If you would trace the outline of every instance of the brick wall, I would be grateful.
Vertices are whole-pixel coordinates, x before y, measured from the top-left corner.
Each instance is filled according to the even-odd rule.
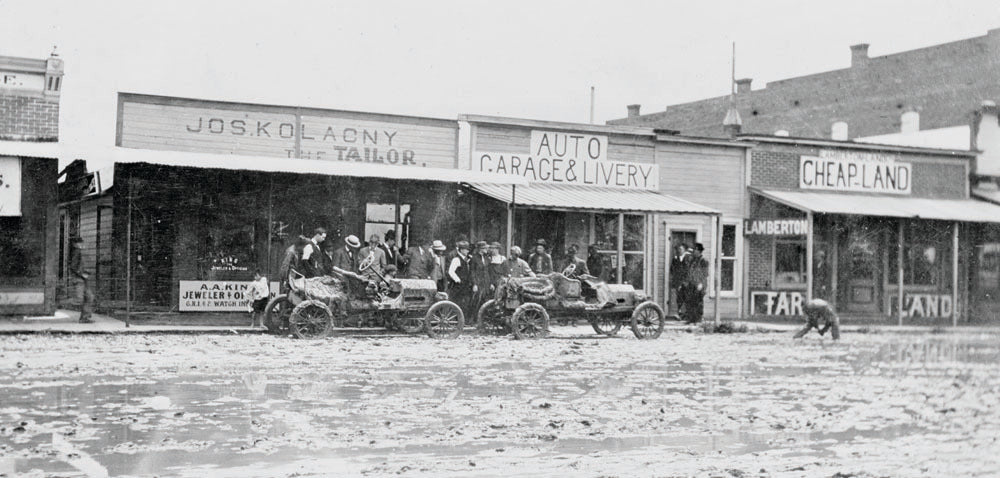
[[[0,140],[54,141],[58,139],[59,108],[58,97],[51,99],[38,96],[2,94],[0,98]]]

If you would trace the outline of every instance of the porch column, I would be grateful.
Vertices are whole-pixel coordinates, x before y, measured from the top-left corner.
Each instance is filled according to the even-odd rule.
[[[625,257],[623,253],[624,217],[624,213],[618,213],[617,249],[616,253],[617,261],[617,268],[616,272],[617,276],[617,283],[620,284],[624,283],[622,275],[624,262]]]
[[[959,251],[959,223],[955,222],[953,225],[952,244],[952,260],[953,264],[952,285],[952,296],[953,302],[952,306],[953,326],[957,326],[958,322],[959,306],[959,297],[958,293],[959,279]]]
[[[897,256],[898,274],[897,279],[898,283],[897,296],[897,305],[898,325],[903,326],[904,296],[904,219],[898,219],[898,235]]]
[[[807,242],[806,247],[806,272],[807,276],[806,287],[806,302],[812,300],[813,296],[813,284],[814,280],[813,276],[814,232],[814,215],[812,211],[808,211],[807,214],[808,229],[806,235]]]
[[[508,206],[507,215],[506,240],[507,255],[510,256],[510,249],[513,244],[513,228],[515,204],[516,192],[516,185],[511,185],[511,200]]]
[[[715,274],[714,287],[715,291],[714,304],[714,320],[715,324],[719,324],[720,320],[720,312],[719,308],[720,304],[721,284],[721,270],[722,234],[722,228],[721,215],[717,215],[715,227]]]

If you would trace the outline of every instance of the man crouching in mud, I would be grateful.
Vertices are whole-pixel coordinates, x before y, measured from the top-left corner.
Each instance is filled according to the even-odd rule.
[[[839,325],[839,318],[829,303],[821,299],[812,299],[803,305],[803,311],[807,319],[807,323],[805,327],[795,334],[794,338],[797,339],[802,337],[815,327],[821,336],[828,330],[832,329],[831,333],[833,340],[839,340],[840,336]],[[824,325],[821,329],[819,323],[822,318]]]

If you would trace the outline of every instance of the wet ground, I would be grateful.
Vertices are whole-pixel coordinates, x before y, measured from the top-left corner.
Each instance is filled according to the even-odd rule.
[[[639,342],[624,330],[618,338],[598,339],[588,329],[558,327],[556,337],[527,343],[488,336],[436,341],[421,337],[345,337],[309,342],[265,336],[209,335],[187,336],[0,336],[0,475],[77,476],[555,476],[999,476],[1000,465],[1000,334],[846,334],[839,344],[813,334],[795,342],[788,334],[762,333],[723,335],[668,331],[659,340]]]

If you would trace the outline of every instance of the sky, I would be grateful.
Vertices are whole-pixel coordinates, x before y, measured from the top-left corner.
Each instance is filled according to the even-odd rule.
[[[46,58],[55,46],[66,63],[60,119],[60,142],[78,147],[108,147],[114,144],[117,91],[125,92],[449,118],[466,113],[585,123],[590,121],[590,87],[595,87],[595,123],[626,116],[626,104],[641,104],[643,113],[659,111],[668,105],[729,93],[732,42],[736,43],[736,78],[751,77],[755,89],[769,81],[849,67],[851,44],[869,43],[871,57],[982,35],[1000,25],[1000,4],[997,0],[737,1],[432,1],[165,1],[0,1],[0,55]]]

